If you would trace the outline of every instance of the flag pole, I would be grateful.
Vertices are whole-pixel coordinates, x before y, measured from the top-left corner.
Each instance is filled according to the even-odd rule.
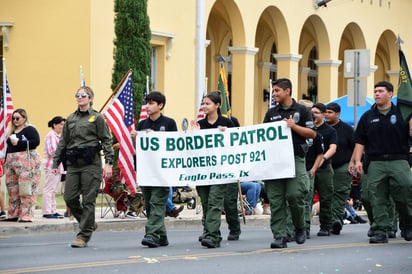
[[[129,69],[125,75],[123,77],[116,87],[112,93],[101,108],[99,112],[101,112],[106,106],[110,101],[115,94],[116,94],[118,90],[121,86],[129,74],[132,70],[133,69]]]
[[[3,70],[3,76],[2,95],[3,109],[2,109],[4,117],[2,126],[4,129],[4,134],[7,134],[6,127],[7,120],[7,116],[6,93],[6,80],[7,80],[6,76],[6,72],[5,57],[2,58]],[[6,137],[4,141],[5,143],[5,148],[6,146]]]
[[[4,131],[5,138],[4,139],[4,147],[6,150],[6,143],[7,137],[6,139],[7,134],[7,130],[6,126],[7,122],[7,118],[6,91],[6,79],[7,81],[6,72],[5,58],[4,55],[2,59],[3,69],[3,73],[2,78],[3,76],[2,95],[3,109],[2,109],[4,117],[1,126],[3,127]],[[7,190],[5,187],[3,193],[3,200],[4,204],[7,204],[7,196],[6,194]],[[5,157],[5,155],[2,156]],[[5,172],[4,169],[3,172]]]
[[[82,65],[80,65],[80,85],[81,87],[85,86],[84,74],[83,73]]]

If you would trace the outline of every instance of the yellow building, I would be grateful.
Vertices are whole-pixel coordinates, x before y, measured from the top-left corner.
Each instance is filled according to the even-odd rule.
[[[217,89],[220,55],[226,58],[225,68],[228,75],[232,112],[245,125],[261,123],[269,102],[264,100],[264,90],[269,90],[269,79],[288,77],[293,81],[293,96],[299,100],[305,96],[323,103],[347,94],[347,80],[344,76],[344,51],[350,49],[368,49],[370,53],[370,74],[366,78],[367,93],[371,97],[375,81],[389,80],[397,87],[399,70],[398,47],[395,43],[398,33],[404,41],[402,48],[407,58],[412,63],[412,37],[409,29],[412,25],[412,0],[331,0],[326,7],[317,7],[318,0],[204,0],[204,6],[205,70],[208,91]],[[76,109],[76,101],[73,95],[80,85],[79,66],[83,67],[86,82],[96,93],[94,107],[99,110],[110,94],[111,74],[113,62],[114,16],[114,0],[0,0],[1,53],[6,59],[8,78],[15,108],[20,107],[27,109],[31,121],[39,129],[41,136],[45,136],[48,130],[46,124],[55,115],[66,116]],[[167,97],[166,115],[173,117],[179,122],[186,116],[189,120],[195,117],[198,106],[196,99],[196,31],[198,27],[196,9],[198,0],[148,0],[148,10],[152,34],[152,74],[153,88],[164,92]]]

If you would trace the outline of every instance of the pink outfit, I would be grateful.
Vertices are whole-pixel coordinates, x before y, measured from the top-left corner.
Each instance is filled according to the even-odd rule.
[[[45,142],[44,146],[46,159],[45,160],[45,176],[46,174],[45,184],[43,190],[42,213],[43,215],[56,213],[56,203],[55,196],[58,185],[61,179],[61,175],[64,171],[62,165],[59,166],[59,173],[54,175],[52,171],[53,167],[53,157],[59,141],[60,137],[54,130],[50,130],[45,138]]]

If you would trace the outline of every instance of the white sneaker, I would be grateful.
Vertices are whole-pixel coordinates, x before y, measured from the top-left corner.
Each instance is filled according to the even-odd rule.
[[[344,218],[343,223],[344,225],[352,223],[348,220],[346,219],[345,219]]]
[[[266,215],[271,215],[271,213],[270,206],[265,206],[263,209],[263,214]]]
[[[257,215],[262,215],[263,213],[263,208],[261,204],[259,203],[258,202],[254,209],[254,214]]]
[[[128,218],[136,219],[141,218],[134,212],[128,212],[126,216]]]

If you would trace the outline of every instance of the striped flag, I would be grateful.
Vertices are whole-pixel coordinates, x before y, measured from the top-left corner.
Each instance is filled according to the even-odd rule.
[[[142,102],[140,115],[139,122],[148,118],[148,116],[146,108],[146,97],[149,92],[149,78],[147,75],[146,80],[146,87],[143,96],[143,102]]]
[[[132,88],[132,72],[128,72],[127,76],[116,94],[102,112],[105,117],[110,128],[118,141],[120,145],[118,163],[119,168],[121,172],[121,179],[124,180],[129,189],[132,194],[135,194],[137,185],[136,180],[136,174],[134,168],[134,160],[135,150],[130,133],[134,128],[134,108]]]
[[[205,115],[203,109],[203,104],[202,106],[203,99],[205,95],[206,94],[203,94],[201,99],[199,108],[197,116],[197,120],[200,120],[205,118]]]
[[[5,65],[3,65],[4,76],[3,77],[3,84],[0,108],[0,153],[2,156],[1,158],[5,156],[6,150],[7,128],[8,123],[10,122],[13,111],[13,106],[12,99],[5,70]],[[3,58],[3,62],[4,64],[4,60]]]

